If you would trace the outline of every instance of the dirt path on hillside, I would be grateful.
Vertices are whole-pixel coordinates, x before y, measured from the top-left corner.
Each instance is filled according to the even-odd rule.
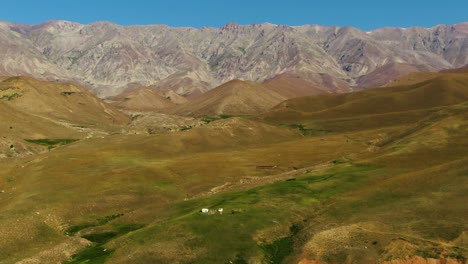
[[[334,165],[332,161],[327,162],[308,167],[303,168],[280,173],[266,176],[245,176],[241,178],[238,182],[227,182],[221,185],[211,188],[210,191],[205,192],[198,194],[186,199],[187,200],[199,198],[206,197],[222,192],[233,191],[237,191],[254,188],[256,187],[274,183],[280,181],[288,180],[292,180],[296,177],[310,172],[316,170],[328,168]]]
[[[303,168],[291,170],[286,172],[264,176],[244,176],[240,178],[238,182],[227,182],[221,185],[211,188],[210,191],[200,193],[183,200],[189,200],[199,198],[206,197],[222,192],[235,191],[239,191],[253,188],[281,181],[284,181],[289,179],[292,180],[301,175],[314,171],[321,169],[329,168],[334,165],[333,160],[331,160],[326,162]],[[381,148],[377,146],[384,138],[380,135],[376,138],[371,140],[372,145],[365,145],[361,151],[350,153],[342,158],[348,159],[352,159],[351,157],[365,153],[373,153],[379,151]]]

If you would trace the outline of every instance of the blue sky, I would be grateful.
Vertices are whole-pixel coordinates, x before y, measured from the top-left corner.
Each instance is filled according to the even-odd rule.
[[[165,24],[172,26],[186,26],[199,27],[206,26],[219,27],[229,22],[236,22],[240,24],[247,24],[269,22],[276,24],[297,25],[310,24],[352,26],[365,30],[373,29],[385,26],[394,26],[401,27],[418,26],[431,27],[438,24],[451,24],[468,21],[468,0],[447,0],[443,1],[425,0],[362,1],[304,0],[272,0],[268,1],[260,0],[231,0],[227,1],[219,0],[168,0],[162,1],[156,0],[11,0],[3,2],[0,6],[0,20],[21,23],[34,24],[49,20],[61,19],[84,23],[88,23],[104,20],[123,25]]]

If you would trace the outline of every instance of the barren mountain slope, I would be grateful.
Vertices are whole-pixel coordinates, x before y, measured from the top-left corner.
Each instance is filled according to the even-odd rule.
[[[8,42],[2,42],[2,50],[12,43],[22,49],[29,62],[39,57],[40,65],[9,70],[7,74],[30,74],[43,79],[42,72],[50,72],[74,78],[88,85],[100,96],[114,95],[124,90],[130,82],[146,86],[170,87],[181,94],[199,93],[233,79],[263,81],[283,73],[325,73],[348,82],[352,86],[356,85],[357,79],[389,63],[400,63],[425,66],[432,70],[460,67],[468,63],[468,45],[466,23],[454,25],[441,25],[431,28],[385,28],[367,32],[348,27],[327,27],[312,25],[292,27],[280,25],[260,24],[242,26],[232,23],[220,28],[173,28],[162,25],[138,26],[121,26],[106,22],[99,22],[86,25],[65,21],[51,21],[36,25],[21,25],[2,22],[1,27],[5,34],[15,36]],[[2,68],[7,67],[9,59],[5,58],[0,61]],[[188,85],[173,85],[181,82]]]
[[[123,110],[133,111],[137,112],[146,111],[156,111],[174,106],[188,102],[187,99],[183,97],[171,90],[161,91],[163,90],[154,89],[146,87],[140,87],[136,88],[130,89],[116,96],[107,99],[114,105]]]
[[[438,77],[447,76],[451,76],[455,77],[457,76],[462,77],[460,76],[465,76],[468,70],[468,66],[462,66],[464,67],[443,70],[439,72],[413,72],[406,75],[401,76],[385,85],[388,87],[392,87],[410,85],[418,83],[432,79]],[[453,75],[455,74],[463,74],[461,75]]]
[[[287,98],[261,84],[248,81],[233,80],[207,92],[200,96],[174,109],[173,112],[180,115],[199,116],[208,115],[248,115],[257,114],[265,111],[276,105]]]
[[[324,93],[342,93],[351,91],[349,84],[342,80],[324,73],[285,73],[276,76],[264,82],[267,87],[276,92],[289,98],[299,97]]]
[[[461,103],[468,99],[468,78],[467,74],[439,73],[424,73],[431,78],[421,79],[416,83],[378,89],[371,89],[358,92],[338,95],[319,95],[290,99],[283,102],[271,110],[261,115],[262,119],[275,123],[285,123],[296,124],[308,120],[312,127],[325,120],[333,120],[333,129],[341,130],[360,129],[367,126],[376,127],[391,123],[413,122],[429,109]],[[400,115],[398,111],[407,111],[405,115]],[[362,115],[366,115],[365,119]]]
[[[0,153],[2,157],[30,154],[37,151],[37,146],[26,142],[25,139],[41,140],[46,139],[77,139],[118,132],[129,122],[129,118],[112,106],[105,103],[88,91],[74,84],[40,81],[27,77],[11,77],[0,82],[0,122],[4,125],[0,127],[0,132],[3,136],[0,140]]]
[[[415,65],[399,63],[390,63],[376,69],[368,74],[358,78],[357,83],[359,88],[368,88],[379,87],[384,86],[401,77],[411,73],[418,72],[426,72],[431,71],[429,67],[422,65]]]
[[[128,117],[96,97],[88,91],[78,86],[68,83],[49,82],[36,80],[28,77],[12,77],[0,82],[0,87],[2,95],[2,103],[6,104],[20,111],[51,119],[62,120],[70,123],[74,122],[93,126],[120,125],[124,124],[128,121]]]
[[[44,79],[54,80],[58,78],[71,78],[72,76],[67,71],[56,65],[46,56],[39,51],[31,41],[19,33],[14,31],[10,28],[10,24],[7,24],[0,21],[0,48],[2,51],[0,54],[0,76],[5,76],[28,75]]]

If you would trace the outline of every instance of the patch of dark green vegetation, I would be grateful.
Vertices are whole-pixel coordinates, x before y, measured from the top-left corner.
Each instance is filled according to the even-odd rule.
[[[290,228],[291,235],[274,241],[272,243],[266,244],[261,245],[261,247],[265,253],[267,259],[267,263],[278,264],[283,263],[284,259],[288,256],[293,252],[294,236],[298,233],[300,229],[298,225],[293,224]]]
[[[1,97],[0,98],[1,99],[7,99],[8,101],[12,100],[17,97],[20,97],[21,95],[17,93],[14,93],[10,95],[5,95]]]
[[[465,255],[462,248],[458,247],[443,248],[439,246],[434,244],[433,246],[420,246],[415,252],[416,255],[426,258],[431,258],[438,259],[442,257],[444,258],[461,259],[465,260]]]
[[[106,224],[111,221],[124,215],[125,214],[115,214],[107,216],[106,216],[102,218],[98,218],[96,222],[92,223],[85,223],[77,225],[72,226],[68,228],[65,232],[65,234],[71,236],[82,230],[92,227],[94,227]]]
[[[183,131],[184,131],[192,129],[192,126],[190,125],[185,125],[187,126],[183,126],[178,130]]]
[[[121,236],[130,232],[140,229],[144,227],[144,225],[138,224],[121,224],[115,226],[113,231],[104,232],[100,233],[94,233],[83,235],[82,238],[84,238],[92,242],[94,242],[100,244],[104,244],[110,240],[116,237]],[[91,227],[93,226],[88,226],[85,228]]]
[[[93,223],[83,223],[85,224],[75,225],[70,227],[66,229],[65,234],[69,236],[72,236],[78,232],[82,230],[90,227],[94,227],[96,225]]]
[[[92,246],[88,247],[79,253],[72,256],[73,257],[69,260],[64,262],[64,264],[76,264],[89,263],[98,264],[105,263],[106,259],[114,252],[111,250],[105,249],[104,247],[96,245],[97,246]]]
[[[209,123],[217,120],[226,119],[234,117],[235,116],[223,114],[222,115],[216,116],[206,116],[206,115],[201,118],[201,121],[207,124]]]
[[[78,141],[78,139],[26,139],[24,140],[28,142],[44,146],[46,146],[50,149],[54,148],[58,146],[64,145],[72,143],[76,141]]]
[[[238,254],[234,260],[235,261],[230,262],[226,262],[226,263],[239,264],[248,264],[248,263],[242,255]]]
[[[187,234],[193,235],[184,246],[196,250],[200,248],[206,249],[217,254],[207,254],[194,259],[191,263],[224,263],[228,260],[233,261],[239,253],[242,257],[239,261],[264,256],[268,263],[281,263],[291,254],[294,246],[295,237],[300,227],[290,224],[297,221],[297,216],[308,217],[315,209],[324,207],[328,200],[335,196],[354,189],[368,181],[370,175],[384,169],[382,167],[363,164],[346,163],[337,165],[323,174],[310,173],[297,178],[293,181],[280,181],[240,192],[224,193],[205,198],[180,202],[175,204],[164,213],[171,221],[150,227],[132,234],[130,239],[144,243],[149,240],[163,242]],[[259,245],[252,235],[259,232],[268,230],[277,225],[291,226],[289,232],[282,238],[267,244]],[[207,208],[216,213],[207,214],[200,212],[200,208]],[[176,231],[171,233],[165,232],[169,226]],[[216,212],[220,207],[225,211],[221,214]],[[223,244],[218,242],[223,238],[230,238],[223,240]],[[155,237],[155,233],[162,235]]]
[[[103,225],[107,223],[124,215],[125,214],[115,214],[107,216],[106,216],[103,218],[97,219],[98,221],[97,225]]]
[[[301,124],[280,124],[280,126],[286,127],[299,130],[300,133],[305,136],[312,136],[323,135],[331,133],[332,131],[321,129],[310,129],[303,126],[305,125]]]
[[[438,259],[440,256],[442,252],[443,251],[439,248],[435,247],[433,248],[420,248],[416,250],[416,254],[425,258],[434,258]]]
[[[126,234],[133,231],[143,228],[145,226],[142,224],[118,224],[120,225],[116,225],[115,228],[117,231],[119,236],[125,234]]]
[[[333,160],[332,163],[335,164],[341,164],[349,162],[348,161],[344,159],[336,159],[338,160]]]
[[[463,249],[459,247],[454,247],[450,248],[449,252],[448,252],[446,257],[450,258],[461,259],[465,260],[465,256],[463,252]]]
[[[65,92],[61,92],[61,95],[65,96],[69,96],[78,92],[67,91],[63,91]]]
[[[107,242],[118,235],[118,233],[116,232],[105,232],[101,233],[95,233],[84,235],[81,237],[93,242],[100,244],[103,244]]]
[[[81,237],[93,242],[93,244],[77,254],[73,255],[71,259],[64,263],[68,264],[81,263],[105,263],[106,259],[114,252],[112,250],[108,250],[102,246],[108,242],[108,241],[144,227],[144,225],[138,224],[116,224],[111,231],[104,232],[98,233],[92,233],[84,235]],[[97,223],[90,225],[89,224],[81,225],[81,230],[88,227],[92,227],[96,226],[103,225],[123,215],[124,214],[114,214],[116,215],[107,216],[101,219],[98,219]]]
[[[270,244],[265,244],[261,246],[264,251],[267,259],[267,263],[278,264],[282,263],[284,259],[292,253],[293,249],[293,241],[292,237],[289,236],[287,237],[276,240]]]

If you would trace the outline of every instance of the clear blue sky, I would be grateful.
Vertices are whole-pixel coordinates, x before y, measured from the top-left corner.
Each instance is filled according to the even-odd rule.
[[[451,24],[468,21],[468,0],[404,0],[344,1],[324,0],[320,1],[310,0],[272,0],[268,1],[260,0],[216,0],[125,0],[10,0],[1,2],[0,9],[0,20],[21,23],[34,24],[49,20],[54,20],[58,19],[84,23],[106,20],[117,24],[126,25],[163,24],[173,26],[186,26],[199,27],[206,26],[219,27],[229,22],[236,22],[240,24],[247,24],[269,22],[276,24],[297,25],[310,24],[352,26],[367,30],[387,26],[407,27],[412,26],[418,26],[431,27],[438,24]]]

